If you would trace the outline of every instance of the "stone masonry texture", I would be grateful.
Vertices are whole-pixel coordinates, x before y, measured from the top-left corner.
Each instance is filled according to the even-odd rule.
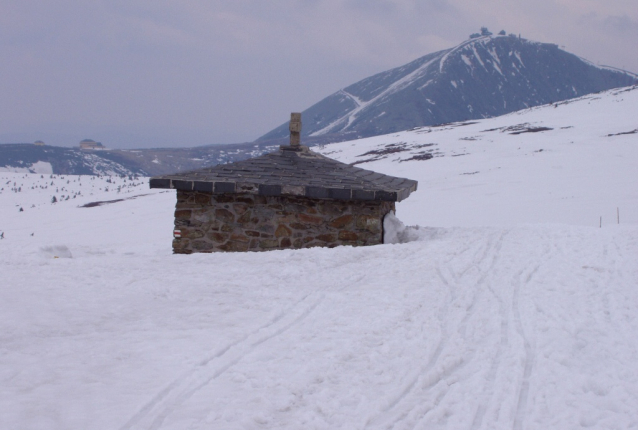
[[[295,249],[321,246],[332,247],[343,245],[359,246],[380,244],[383,240],[383,217],[395,208],[395,202],[379,201],[326,200],[291,196],[267,196],[252,194],[215,194],[203,192],[177,190],[177,201],[175,213],[175,230],[180,230],[182,236],[173,240],[173,252],[187,254],[198,252],[261,251],[275,249]]]

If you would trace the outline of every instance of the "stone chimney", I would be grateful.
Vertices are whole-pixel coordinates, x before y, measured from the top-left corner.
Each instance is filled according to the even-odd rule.
[[[300,149],[300,135],[302,127],[301,117],[301,113],[296,113],[292,112],[289,126],[290,134],[290,146],[295,149]]]

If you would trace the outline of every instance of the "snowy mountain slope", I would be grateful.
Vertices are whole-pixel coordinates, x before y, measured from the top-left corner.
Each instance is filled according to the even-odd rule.
[[[284,142],[274,141],[254,143],[245,143],[203,146],[190,148],[164,148],[89,150],[81,150],[77,148],[66,148],[51,146],[38,146],[31,144],[0,144],[0,172],[20,172],[86,175],[120,174],[133,175],[158,175],[196,169],[218,164],[242,160],[275,150]],[[322,143],[322,139],[318,138],[316,143]]]
[[[331,133],[353,132],[364,137],[404,130],[413,127],[496,116],[533,106],[560,101],[598,91],[634,84],[638,81],[638,75],[608,67],[600,67],[560,49],[555,45],[529,41],[513,36],[489,36],[468,39],[454,48],[427,55],[401,67],[372,76],[336,92],[303,112],[303,136],[318,136]],[[288,134],[287,123],[264,135],[261,139],[283,138]]]
[[[66,148],[51,146],[38,146],[31,144],[2,144],[0,148],[0,172],[22,172],[27,173],[93,175],[133,175],[144,173],[138,166],[124,165],[110,158],[108,151],[88,151],[75,148]]]
[[[0,172],[0,322],[0,429],[194,429],[498,429],[635,428],[638,415],[638,235],[635,175],[637,156],[635,111],[638,88],[624,88],[558,105],[535,108],[475,123],[460,123],[327,146],[322,151],[346,161],[364,161],[363,167],[420,180],[419,189],[397,207],[398,218],[422,226],[411,230],[413,241],[395,245],[255,253],[171,255],[175,192],[151,190],[134,178],[48,175]],[[621,207],[621,223],[598,223],[599,208]]]
[[[609,91],[555,104],[532,108],[495,118],[419,128],[410,131],[327,145],[317,151],[344,162],[380,172],[419,180],[418,191],[397,206],[397,217],[410,224],[441,226],[476,225],[508,225],[526,222],[553,222],[598,226],[602,215],[603,224],[622,222],[638,224],[638,175],[636,171],[638,164],[638,86]]]

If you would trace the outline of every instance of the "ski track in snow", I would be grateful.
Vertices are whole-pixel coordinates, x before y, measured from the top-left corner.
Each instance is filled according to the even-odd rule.
[[[136,428],[158,429],[170,413],[203,387],[222,374],[261,344],[276,336],[281,334],[306,317],[316,308],[323,299],[321,295],[299,311],[297,307],[309,298],[309,294],[296,303],[294,307],[280,314],[258,329],[239,340],[228,345],[200,362],[197,367],[176,379],[160,392],[122,427],[121,430]],[[139,425],[142,420],[150,421],[150,426]]]
[[[520,309],[520,300],[521,288],[528,286],[535,273],[541,268],[542,259],[547,260],[551,258],[551,251],[546,247],[543,251],[543,257],[539,256],[514,279],[512,302],[513,321],[518,335],[523,342],[525,354],[521,382],[518,390],[517,403],[513,428],[516,430],[521,430],[523,427],[530,386],[530,379],[534,364],[534,350],[523,326]],[[543,243],[547,244],[550,239],[544,236]]]
[[[168,416],[196,393],[239,362],[246,356],[254,352],[259,346],[294,327],[310,315],[321,304],[325,297],[323,288],[305,296],[289,308],[255,331],[228,345],[212,355],[204,359],[194,368],[177,378],[161,391],[123,426],[119,430],[143,429],[159,430]],[[365,277],[361,276],[357,282]]]
[[[500,333],[500,339],[496,351],[491,359],[491,363],[483,390],[486,394],[487,400],[482,400],[477,409],[472,422],[472,430],[480,429],[486,411],[487,403],[491,400],[493,393],[496,375],[500,364],[500,359],[504,349],[508,343],[508,332],[509,322],[507,309],[503,301],[494,290],[491,284],[493,280],[487,280],[487,287],[492,295],[499,301]],[[494,254],[494,258],[490,267],[490,273],[496,265],[496,254]],[[497,246],[500,251],[505,232],[501,237]],[[479,286],[487,277],[487,271],[480,281]],[[465,330],[465,324],[462,329]]]
[[[448,289],[448,298],[438,312],[440,334],[436,348],[423,367],[418,370],[394,399],[390,400],[387,406],[381,409],[378,414],[368,420],[363,428],[386,428],[409,429],[422,428],[422,424],[430,412],[444,400],[449,390],[442,384],[447,384],[447,380],[473,359],[472,352],[463,357],[441,365],[434,371],[442,354],[448,346],[448,340],[455,331],[465,340],[466,325],[473,313],[486,280],[497,264],[501,246],[507,233],[502,233],[492,233],[488,241],[475,242],[442,263],[437,264],[436,271],[441,281]],[[457,291],[461,282],[475,284],[476,288],[471,293],[469,303],[464,305],[465,311],[463,318],[456,323],[456,327],[451,327],[453,319],[448,316],[450,306],[457,303]],[[423,399],[432,389],[434,398],[431,404],[423,405]],[[451,267],[459,267],[455,270],[447,269],[451,279],[444,275],[442,269]],[[463,261],[466,253],[471,254],[471,261],[467,262]],[[460,267],[455,264],[458,260],[462,261]],[[466,297],[458,297],[459,302]],[[496,355],[495,362],[499,361]]]

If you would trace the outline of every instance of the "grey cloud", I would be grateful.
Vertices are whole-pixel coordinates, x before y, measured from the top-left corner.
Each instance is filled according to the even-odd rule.
[[[615,32],[618,36],[625,37],[634,37],[634,41],[638,42],[638,21],[633,21],[630,17],[626,15],[620,16],[610,16],[606,17],[603,21],[603,25],[605,29]]]
[[[354,10],[358,13],[362,13],[376,15],[385,15],[387,18],[387,14],[395,14],[398,9],[397,5],[393,2],[388,0],[346,0],[344,3],[345,6]]]
[[[458,16],[459,12],[457,8],[447,0],[424,0],[415,2],[416,9],[421,12],[426,13],[430,13],[434,12],[439,13],[450,13]]]

